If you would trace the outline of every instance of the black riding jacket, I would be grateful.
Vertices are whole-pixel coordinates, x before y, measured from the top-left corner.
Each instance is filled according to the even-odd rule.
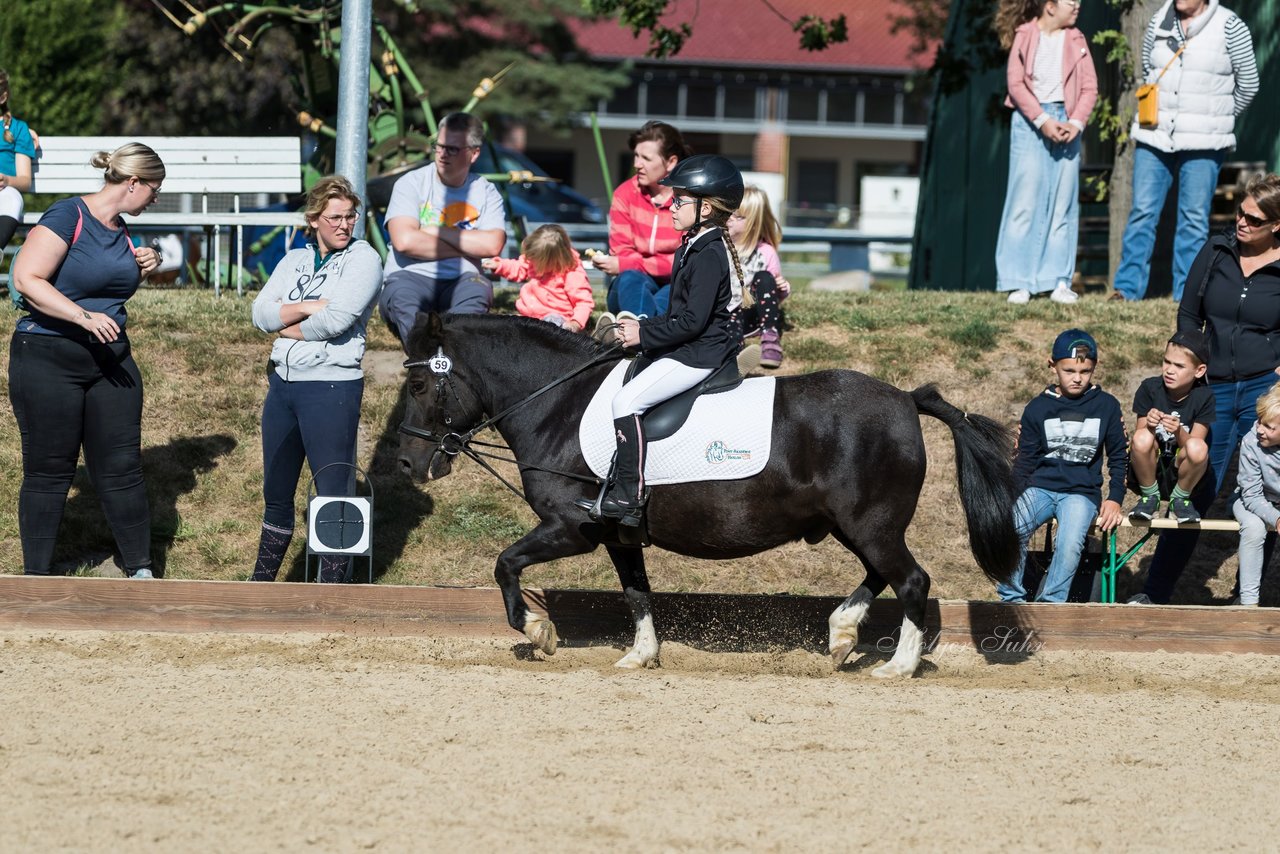
[[[672,271],[669,309],[665,315],[641,319],[639,326],[640,345],[645,355],[653,359],[671,358],[693,368],[717,368],[737,354],[739,343],[734,337],[729,308],[731,291],[727,250],[718,229],[712,229],[684,243],[676,251]]]
[[[1209,335],[1210,353],[1207,376],[1211,382],[1236,382],[1272,372],[1280,363],[1280,262],[1273,262],[1261,268],[1248,278],[1244,277],[1234,234],[1213,236],[1202,249],[1191,266],[1178,311],[1177,325],[1179,330],[1204,328]]]

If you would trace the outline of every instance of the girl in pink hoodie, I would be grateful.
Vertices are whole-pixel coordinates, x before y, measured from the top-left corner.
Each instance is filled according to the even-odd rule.
[[[1001,0],[994,23],[1002,45],[1009,50],[1006,106],[1015,107],[1011,122],[1009,174],[1005,204],[996,249],[997,291],[1006,293],[1009,304],[1025,305],[1033,295],[1046,294],[1055,302],[1069,304],[1078,298],[1072,287],[1077,247],[1080,138],[1097,99],[1097,80],[1086,37],[1075,27],[1081,0]]]
[[[583,331],[594,308],[593,294],[579,255],[573,248],[569,236],[561,226],[549,224],[541,226],[525,238],[521,246],[521,256],[517,259],[489,258],[481,262],[485,269],[513,282],[523,282],[516,304],[517,311],[523,316],[551,322],[575,332]]]

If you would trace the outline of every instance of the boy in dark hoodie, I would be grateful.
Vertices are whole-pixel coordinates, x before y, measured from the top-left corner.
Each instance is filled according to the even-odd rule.
[[[1021,420],[1014,476],[1021,493],[1013,512],[1021,543],[1020,565],[1009,582],[996,587],[1002,601],[1020,603],[1028,599],[1022,583],[1027,543],[1033,533],[1050,519],[1056,519],[1058,528],[1053,558],[1034,600],[1042,602],[1065,602],[1090,528],[1095,520],[1103,532],[1120,525],[1128,459],[1120,403],[1091,382],[1098,358],[1097,344],[1087,332],[1072,328],[1060,334],[1054,343],[1049,364],[1057,381],[1026,405]],[[1110,477],[1105,502],[1102,498],[1102,459],[1105,450]]]

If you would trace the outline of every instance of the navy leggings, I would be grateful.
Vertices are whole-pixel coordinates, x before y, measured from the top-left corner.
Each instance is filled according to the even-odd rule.
[[[286,382],[272,369],[262,419],[264,476],[265,522],[280,529],[293,530],[295,515],[295,498],[304,460],[309,462],[313,476],[331,462],[354,463],[364,380],[360,379],[334,382],[316,381]],[[337,495],[350,494],[355,472],[347,466],[332,466],[319,475],[315,483],[317,494]]]
[[[21,435],[23,470],[18,512],[26,575],[50,574],[57,534],[82,446],[86,466],[127,572],[150,567],[150,512],[141,465],[142,380],[126,339],[109,344],[78,342],[62,336],[18,333],[10,340],[9,395]]]

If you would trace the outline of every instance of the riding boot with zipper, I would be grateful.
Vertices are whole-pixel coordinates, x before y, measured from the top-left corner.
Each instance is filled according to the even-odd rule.
[[[645,456],[645,444],[640,415],[632,415],[614,420],[617,448],[610,479],[610,486],[600,503],[600,516],[617,520],[620,525],[636,528],[642,524],[644,508],[647,498],[644,484],[643,471]]]

